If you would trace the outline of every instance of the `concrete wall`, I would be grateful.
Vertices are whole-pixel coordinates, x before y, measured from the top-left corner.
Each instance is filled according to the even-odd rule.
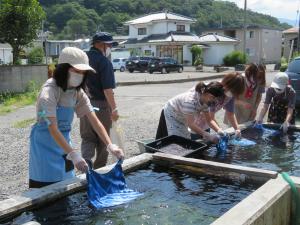
[[[203,60],[205,65],[222,65],[223,63],[223,58],[228,54],[235,50],[235,48],[234,44],[217,44],[212,43],[211,45],[210,43],[210,48],[204,49],[203,50]]]
[[[281,55],[282,35],[282,31],[267,29],[256,28],[254,29],[248,29],[246,35],[246,51],[249,57],[249,62],[254,62],[259,63],[263,62],[268,63],[275,63],[280,61]],[[236,50],[243,51],[244,31],[240,29],[235,30],[235,38],[241,41],[236,47]],[[223,30],[212,30],[208,31],[202,33],[204,34],[211,33],[216,33],[220,35],[225,35]],[[250,38],[250,32],[253,32],[253,36]]]
[[[48,74],[47,72],[48,70],[46,65],[34,65],[26,66],[28,65],[24,66],[0,66],[0,93],[7,92],[24,92],[28,86],[30,82],[30,81],[34,81],[37,85],[41,85],[42,84],[47,80]]]

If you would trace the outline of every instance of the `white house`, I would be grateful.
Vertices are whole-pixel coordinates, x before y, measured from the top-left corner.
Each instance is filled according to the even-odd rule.
[[[218,35],[214,33],[210,33],[200,36],[201,43],[209,46],[207,48],[203,48],[203,60],[205,65],[222,65],[224,56],[230,53],[236,49],[236,45],[238,45],[240,41],[234,38],[229,37],[221,35]]]
[[[9,44],[5,43],[0,43],[0,65],[3,64],[9,64],[13,62],[13,57],[12,50],[13,50],[11,46]]]
[[[132,55],[164,57],[171,57],[177,60],[178,62],[191,65],[192,63],[192,56],[190,49],[193,44],[200,44],[200,40],[198,36],[190,32],[190,25],[196,22],[194,19],[184,16],[168,12],[159,12],[137,18],[126,22],[125,25],[129,26],[129,35],[127,40],[121,43],[126,48],[131,49]]]

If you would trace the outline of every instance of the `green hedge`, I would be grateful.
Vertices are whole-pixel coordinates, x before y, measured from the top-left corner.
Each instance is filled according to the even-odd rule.
[[[228,54],[223,58],[223,63],[224,61],[225,66],[234,66],[238,64],[245,64],[247,60],[247,55],[242,52],[238,51],[234,51]]]

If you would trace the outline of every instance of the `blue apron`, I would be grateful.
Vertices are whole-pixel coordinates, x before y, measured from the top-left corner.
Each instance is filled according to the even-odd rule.
[[[48,129],[49,123],[45,117],[39,120],[32,128],[30,136],[30,148],[29,171],[29,179],[34,181],[41,182],[58,182],[75,176],[74,167],[69,160],[66,160],[66,156],[62,148],[58,146],[58,145],[51,135]],[[74,114],[74,109],[71,107],[66,107],[58,106],[56,110],[56,116],[58,128],[65,138],[69,144],[71,144],[70,137],[71,125],[73,120]]]

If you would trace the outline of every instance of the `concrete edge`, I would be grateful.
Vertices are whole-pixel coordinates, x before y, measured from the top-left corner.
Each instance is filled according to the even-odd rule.
[[[202,168],[205,170],[209,170],[214,171],[215,175],[219,173],[223,174],[226,173],[234,173],[248,175],[248,176],[260,178],[260,182],[262,180],[267,181],[267,180],[276,178],[278,174],[278,172],[261,169],[236,165],[229,164],[210,161],[198,159],[188,158],[172,155],[171,154],[159,153],[158,152],[153,154],[153,161],[158,163],[163,161],[167,162],[171,165],[179,164],[184,165],[200,168]]]
[[[212,225],[247,225],[254,224],[257,219],[261,216],[282,197],[288,192],[290,188],[288,183],[283,180],[281,176],[278,176],[278,178],[269,180],[269,181],[254,192],[232,208],[211,224]]]
[[[176,83],[191,82],[196,81],[209,80],[222,78],[226,75],[224,74],[217,74],[219,75],[201,77],[195,78],[176,79],[174,80],[165,80],[147,81],[141,81],[123,82],[116,82],[116,86],[128,86],[137,85],[154,84],[161,84]]]
[[[12,196],[11,198],[1,201],[0,202],[0,222],[12,216],[22,212],[28,209],[34,208],[32,206],[40,205],[45,203],[50,202],[68,195],[75,192],[82,190],[86,187],[86,178],[85,174],[82,174],[77,177],[60,182],[38,189],[33,189],[25,192],[20,195],[16,196]],[[122,167],[125,174],[136,169],[139,167],[143,166],[152,160],[152,154],[146,153],[124,160]],[[102,173],[109,171],[115,165],[110,165],[96,170],[97,172]]]

